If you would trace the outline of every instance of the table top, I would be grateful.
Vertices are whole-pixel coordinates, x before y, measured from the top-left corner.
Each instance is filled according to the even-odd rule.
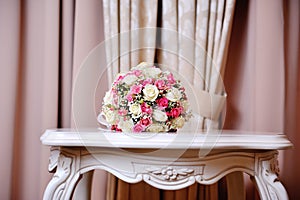
[[[82,129],[78,130],[72,129],[48,129],[40,138],[44,145],[55,146],[91,147],[127,148],[148,149],[160,148],[171,149],[241,149],[272,150],[287,149],[293,146],[284,133],[256,132],[230,130],[224,130],[205,132],[192,132],[164,133],[123,133],[100,129]]]

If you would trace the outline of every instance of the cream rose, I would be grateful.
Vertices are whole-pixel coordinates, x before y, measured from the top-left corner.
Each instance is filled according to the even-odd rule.
[[[141,63],[134,67],[132,67],[132,70],[141,70],[146,68],[149,67],[154,66],[152,64],[145,62],[141,62]]]
[[[185,101],[182,101],[182,106],[185,112],[189,110],[189,106],[190,106],[188,101],[187,100],[183,100]]]
[[[131,86],[138,78],[134,75],[127,75],[127,77],[126,75],[122,81],[128,85]]]
[[[117,120],[117,116],[118,116],[116,112],[112,110],[108,110],[104,112],[104,114],[106,121],[110,124],[116,123],[114,122]]]
[[[124,121],[122,118],[118,124],[118,128],[119,126],[121,130],[122,129],[123,132],[132,132],[132,127],[133,129],[134,124],[132,120],[133,119],[129,119],[125,121]]]
[[[108,92],[107,91],[103,99],[104,106],[105,105],[112,104],[113,98],[113,96],[110,89]]]
[[[156,86],[151,84],[148,84],[144,87],[143,92],[145,100],[152,101],[152,102],[155,101],[159,93],[159,91]]]
[[[181,92],[176,88],[174,87],[172,87],[170,91],[166,94],[166,98],[171,101],[175,102],[179,100],[180,100],[180,99],[182,96]]]
[[[162,110],[155,109],[153,112],[152,116],[154,120],[158,121],[159,122],[163,122],[167,121],[168,118],[165,112],[161,111]]]
[[[135,103],[134,103],[130,105],[129,110],[133,115],[137,116],[141,114],[142,110],[141,111],[141,106],[139,104]]]
[[[160,73],[161,75],[161,70],[159,68],[153,67],[149,67],[151,68],[147,68],[143,69],[143,73],[148,77],[155,78],[157,78]]]
[[[173,119],[172,122],[176,128],[182,128],[184,126],[185,120],[184,118],[180,116],[180,117]]]
[[[165,129],[164,125],[158,124],[151,124],[146,130],[146,131],[151,132],[164,132],[165,130]]]

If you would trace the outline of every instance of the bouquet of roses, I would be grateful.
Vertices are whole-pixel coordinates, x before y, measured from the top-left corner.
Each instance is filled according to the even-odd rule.
[[[168,71],[164,71],[152,65],[145,63],[141,63],[128,72],[123,74],[119,74],[113,83],[111,88],[105,95],[103,102],[102,111],[99,116],[104,116],[111,129],[116,131],[131,132],[175,132],[178,128],[182,128],[186,120],[188,120],[191,115],[191,113],[185,92],[185,88],[182,86],[180,81],[175,79],[172,73]]]

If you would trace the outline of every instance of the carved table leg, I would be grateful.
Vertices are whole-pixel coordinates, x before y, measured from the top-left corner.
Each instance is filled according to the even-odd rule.
[[[44,195],[43,199],[46,200],[69,199],[70,199],[71,196],[75,186],[80,176],[80,175],[77,171],[78,167],[76,163],[78,159],[76,155],[68,154],[63,153],[65,152],[60,152],[58,156],[57,157],[57,153],[51,153],[50,162],[49,166],[53,166],[53,162],[56,163],[56,171],[48,185],[44,193]],[[57,152],[59,150],[55,149],[51,151],[53,151]]]
[[[288,195],[284,187],[281,183],[278,178],[279,170],[277,157],[278,153],[277,151],[273,151],[266,154],[259,154],[256,158],[256,170],[255,175],[252,179],[256,185],[259,193],[262,200],[288,200]]]

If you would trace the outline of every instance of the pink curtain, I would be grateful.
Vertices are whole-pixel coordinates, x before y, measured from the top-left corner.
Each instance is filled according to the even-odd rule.
[[[225,129],[284,132],[295,145],[294,149],[281,152],[281,156],[285,155],[280,161],[281,172],[279,177],[285,185],[291,199],[300,199],[300,193],[296,180],[300,179],[300,174],[297,170],[300,166],[299,160],[296,156],[300,153],[298,142],[300,138],[299,133],[299,84],[299,12],[300,6],[299,1],[295,0],[285,1],[276,0],[252,1],[243,0],[237,2],[234,22],[225,75],[225,86],[228,96]],[[251,184],[247,190],[247,199],[254,199],[255,193]]]
[[[0,175],[1,179],[0,188],[0,199],[42,199],[43,192],[51,176],[47,171],[49,152],[49,147],[41,145],[39,138],[46,128],[67,127],[72,126],[71,111],[71,93],[76,74],[83,60],[92,49],[103,40],[103,22],[101,1],[94,0],[86,1],[69,1],[51,0],[41,1],[29,0],[25,1],[17,0],[13,1],[0,1],[0,92],[1,96],[0,105],[0,130],[1,134],[0,147]],[[95,187],[98,187],[94,194],[104,198],[105,194],[105,177],[99,171],[95,176]]]
[[[284,153],[284,157],[282,163],[281,175],[281,179],[285,185],[287,189],[291,199],[300,199],[300,194],[298,182],[300,178],[300,161],[299,157],[300,151],[300,135],[299,137],[300,129],[300,85],[300,25],[300,2],[296,0],[284,1],[284,45],[285,43],[284,50],[285,76],[285,88],[284,127],[284,131],[287,135],[294,145],[294,148]]]
[[[50,176],[47,171],[49,148],[41,145],[39,138],[46,128],[65,127],[71,127],[71,90],[74,79],[81,63],[91,49],[95,47],[103,38],[102,6],[100,1],[96,0],[84,1],[61,1],[57,0],[37,1],[32,0],[22,1],[0,1],[0,112],[0,130],[1,134],[0,147],[0,175],[1,179],[0,188],[0,199],[41,199],[43,192]],[[294,149],[284,152],[281,162],[281,171],[280,178],[286,187],[291,199],[300,199],[300,193],[297,182],[300,178],[299,144],[299,119],[300,109],[299,82],[300,78],[299,67],[299,0],[270,0],[260,1],[238,0],[236,6],[233,26],[225,75],[225,85],[228,96],[226,121],[225,128],[244,130],[271,131],[278,131],[285,132],[294,144]],[[94,177],[94,186],[93,195],[100,199],[105,197],[105,177],[98,171]],[[248,199],[253,199],[254,190],[247,190]]]
[[[48,2],[38,1],[0,1],[0,41],[1,45],[0,50],[0,60],[1,64],[0,83],[1,100],[0,107],[1,130],[0,151],[1,160],[0,171],[1,182],[0,193],[1,199],[40,199],[45,185],[49,178],[47,171],[47,164],[48,148],[41,145],[39,137],[46,127],[56,127],[58,119],[58,69],[58,64],[59,60],[58,53],[59,46],[58,39],[59,28],[57,22],[59,19],[58,1]]]

